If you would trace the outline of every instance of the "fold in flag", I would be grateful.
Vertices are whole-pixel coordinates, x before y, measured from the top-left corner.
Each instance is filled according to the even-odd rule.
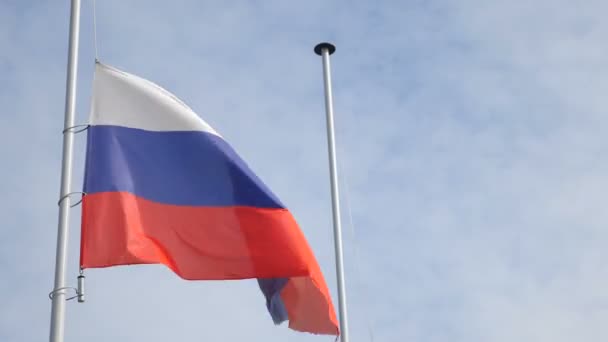
[[[182,278],[190,280],[221,280],[256,278],[266,299],[266,305],[275,324],[288,320],[290,329],[318,334],[339,335],[337,319],[325,281],[313,253],[292,215],[219,134],[176,97],[154,83],[97,62],[94,78],[92,104],[87,142],[83,208],[80,264],[83,269],[135,264],[164,264]]]

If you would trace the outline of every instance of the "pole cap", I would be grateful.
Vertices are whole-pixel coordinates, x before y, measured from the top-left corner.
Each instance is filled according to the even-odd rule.
[[[321,57],[323,49],[327,49],[329,53],[329,55],[333,54],[335,52],[336,48],[333,44],[326,42],[324,42],[317,44],[314,49],[314,52]]]

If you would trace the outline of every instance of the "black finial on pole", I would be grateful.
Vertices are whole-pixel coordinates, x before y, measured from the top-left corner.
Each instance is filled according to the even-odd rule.
[[[325,47],[328,50],[329,54],[330,55],[334,53],[336,49],[336,48],[333,44],[326,42],[322,42],[315,46],[314,50],[317,55],[321,56],[322,55],[322,51]]]

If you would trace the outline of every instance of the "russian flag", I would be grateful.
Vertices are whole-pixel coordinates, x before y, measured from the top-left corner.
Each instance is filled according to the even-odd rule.
[[[338,324],[327,286],[313,253],[293,216],[218,133],[176,97],[154,83],[103,64],[96,63],[91,111],[87,142],[81,239],[80,264],[83,269],[135,264],[164,264],[185,280],[199,280],[258,279],[269,311],[276,325],[289,319],[289,327],[295,330],[319,334],[339,335]]]

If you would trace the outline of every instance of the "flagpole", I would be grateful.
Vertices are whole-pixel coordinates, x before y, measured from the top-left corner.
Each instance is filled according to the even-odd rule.
[[[340,210],[337,167],[337,163],[335,147],[334,121],[333,110],[333,99],[331,85],[330,57],[335,51],[335,46],[329,43],[324,42],[315,46],[314,50],[316,54],[322,56],[324,81],[326,118],[330,175],[334,237],[336,266],[336,270],[338,286],[338,292],[341,340],[343,342],[349,342],[346,297],[343,257],[343,251]]]
[[[71,179],[73,155],[73,143],[74,133],[71,129],[74,125],[75,110],[79,36],[80,20],[80,0],[71,0],[71,9],[69,35],[69,44],[66,83],[65,112],[64,121],[62,161],[60,191],[58,228],[54,288],[52,292],[52,301],[50,335],[50,342],[63,342],[66,299],[66,289],[65,273],[67,262],[67,253],[71,184]]]

